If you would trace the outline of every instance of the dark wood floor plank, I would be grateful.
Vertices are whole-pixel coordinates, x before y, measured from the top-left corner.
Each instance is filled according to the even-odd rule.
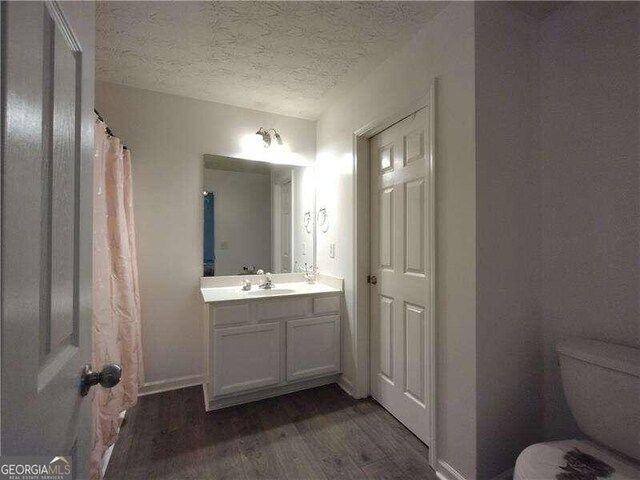
[[[428,462],[428,448],[390,414],[371,398],[356,402],[352,408],[353,418],[379,447],[385,452],[386,456],[392,459],[404,471],[407,478],[415,478],[417,474],[426,479],[435,479],[436,477]]]
[[[198,386],[181,390],[186,393],[185,396],[185,411],[186,409],[185,420],[187,425],[200,425],[207,419],[207,414],[204,403],[202,387]]]
[[[319,411],[327,417],[329,421],[335,423],[335,441],[340,443],[357,465],[361,466],[384,458],[385,454],[365,433],[353,420],[350,411],[353,400],[348,398],[338,385],[330,385],[324,388],[311,390],[312,394],[309,396],[319,405]]]
[[[261,425],[260,412],[262,405],[258,403],[248,404],[238,416],[237,422],[238,426],[239,444],[244,467],[248,478],[255,479],[273,479],[278,478],[279,472],[279,468],[278,461],[273,448]]]
[[[384,459],[376,461],[362,467],[363,472],[368,479],[383,480],[405,480],[413,477],[408,477],[405,471],[392,460],[388,458],[384,458]],[[419,477],[422,480],[422,477]]]
[[[135,411],[133,410],[126,415],[117,439],[118,448],[114,447],[111,456],[110,462],[113,478],[124,478],[126,474],[126,466],[128,462],[128,456],[132,448],[133,442],[133,438],[132,433],[133,429],[128,427],[128,425],[135,424]]]
[[[163,418],[161,430],[156,436],[154,445],[158,451],[160,459],[154,466],[152,478],[160,480],[198,480],[207,477],[207,472],[202,468],[203,462],[202,452],[206,442],[203,425],[199,419],[203,419],[204,415],[199,415],[202,409],[202,404],[197,401],[203,397],[198,389],[180,389],[165,397],[166,408],[162,411],[161,417]]]
[[[237,408],[233,407],[222,411],[210,412],[205,421],[205,433],[204,468],[211,473],[211,478],[223,480],[242,479],[247,478],[241,454],[239,433],[237,428],[238,424],[239,412]]]
[[[131,445],[131,450],[129,454],[124,479],[127,480],[145,480],[151,477],[153,471],[154,463],[157,458],[154,446],[154,437],[159,431],[159,423],[161,403],[163,398],[158,395],[151,395],[139,398],[138,405],[133,408],[137,409],[134,429],[131,434],[133,439]],[[116,443],[115,449],[123,447],[118,443]],[[107,472],[107,477],[110,473],[111,465]]]
[[[342,444],[336,441],[339,432],[337,426],[327,414],[321,410],[313,399],[316,394],[316,388],[287,396],[283,404],[315,457],[321,463],[324,474],[329,478],[334,479],[364,478],[364,474],[345,449]]]
[[[206,480],[243,480],[266,479],[272,480],[379,479],[436,479],[435,474],[428,464],[428,448],[376,402],[371,399],[354,400],[335,385],[331,385],[213,412],[204,412],[202,387],[193,387],[139,398],[139,403],[128,412],[106,474],[105,480]]]
[[[182,389],[167,393],[163,398],[163,404],[160,410],[160,430],[154,438],[154,446],[158,455],[158,460],[154,463],[152,478],[160,480],[199,480],[207,477],[207,472],[202,469],[203,462],[202,449],[206,444],[203,425],[198,420],[201,416],[190,418],[202,409],[202,404],[196,404],[197,399],[201,397],[201,393],[195,389]]]
[[[264,407],[260,412],[260,419],[266,435],[272,445],[279,463],[282,478],[313,480],[323,480],[327,479],[322,470],[322,466],[315,457],[295,425],[285,411],[279,398],[275,398],[264,402]]]

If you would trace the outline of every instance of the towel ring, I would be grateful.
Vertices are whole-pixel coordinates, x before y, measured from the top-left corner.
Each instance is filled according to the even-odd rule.
[[[328,214],[326,210],[326,208],[322,207],[318,212],[316,217],[316,221],[322,232],[326,233],[329,229]]]
[[[312,232],[312,225],[311,227],[312,216],[311,211],[308,211],[304,213],[304,218],[303,223],[306,233],[311,234]]]

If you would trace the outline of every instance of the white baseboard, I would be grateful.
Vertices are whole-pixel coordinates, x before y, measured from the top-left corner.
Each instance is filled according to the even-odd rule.
[[[465,477],[458,472],[449,464],[442,460],[438,460],[438,467],[436,471],[437,477],[441,480],[466,480]],[[493,478],[492,480],[513,480],[514,469],[512,468],[505,471]]]
[[[437,470],[436,471],[437,477],[441,480],[466,480],[465,477],[458,472],[449,464],[443,460],[438,460]]]
[[[493,480],[513,480],[514,468],[512,468],[503,472],[492,479]]]
[[[188,376],[180,377],[152,382],[148,382],[142,385],[139,391],[139,396],[143,396],[153,394],[189,387],[203,384],[203,375],[190,375]]]
[[[356,398],[355,391],[355,389],[353,383],[343,375],[341,375],[338,379],[337,383],[346,393],[352,397]]]

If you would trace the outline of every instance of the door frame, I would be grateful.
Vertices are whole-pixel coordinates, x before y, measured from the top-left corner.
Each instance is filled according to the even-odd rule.
[[[435,469],[437,462],[437,353],[436,283],[436,194],[436,150],[435,146],[436,118],[436,96],[437,78],[433,78],[425,95],[401,108],[392,115],[367,123],[353,132],[354,170],[353,180],[354,202],[353,210],[354,220],[354,291],[355,345],[356,377],[351,391],[357,399],[367,397],[370,393],[370,289],[367,278],[370,273],[370,245],[368,239],[370,235],[370,161],[369,142],[372,137],[426,106],[429,141],[429,148],[425,156],[426,165],[429,176],[428,183],[427,234],[427,259],[430,271],[427,299],[427,317],[429,321],[429,373],[428,390],[430,425],[429,464]]]

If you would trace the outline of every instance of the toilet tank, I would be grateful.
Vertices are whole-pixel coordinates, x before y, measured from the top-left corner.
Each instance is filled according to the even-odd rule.
[[[557,349],[560,359],[562,380],[566,397],[577,424],[584,433],[601,444],[640,461],[640,349],[587,339],[569,339],[558,344]]]

